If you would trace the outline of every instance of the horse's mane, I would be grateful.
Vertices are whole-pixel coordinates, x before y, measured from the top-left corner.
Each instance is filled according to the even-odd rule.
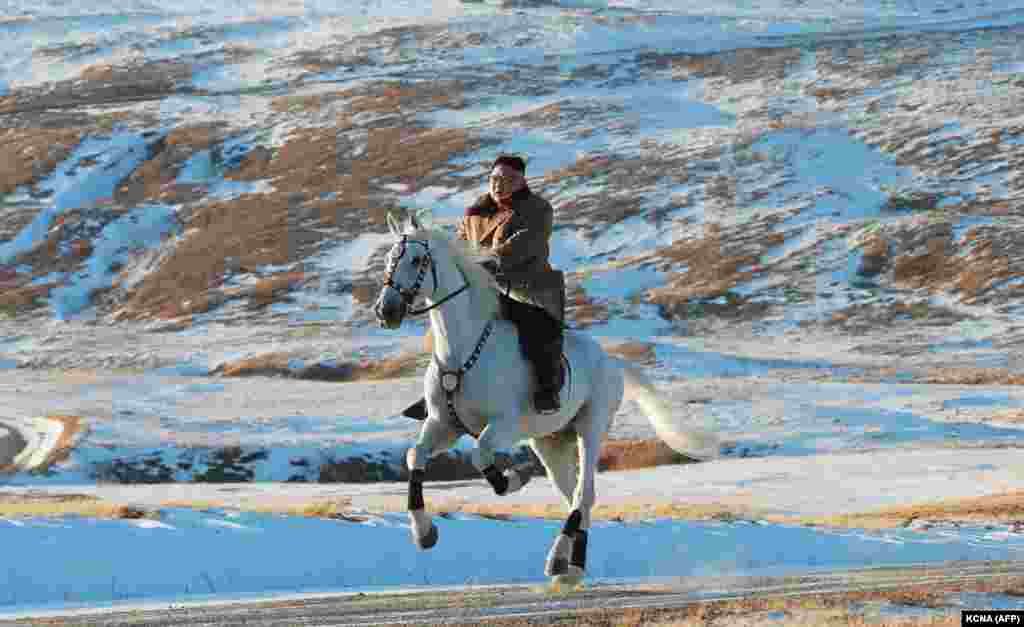
[[[408,234],[411,239],[425,239],[429,241],[432,248],[442,248],[447,251],[450,257],[470,287],[472,301],[479,309],[480,316],[485,320],[493,318],[499,311],[498,286],[493,276],[480,265],[483,261],[495,259],[493,253],[478,248],[466,241],[452,237],[442,230],[433,228],[423,228]]]

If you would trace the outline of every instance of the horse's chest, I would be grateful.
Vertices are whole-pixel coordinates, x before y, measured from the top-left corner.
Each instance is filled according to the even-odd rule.
[[[514,363],[493,364],[483,357],[474,369],[459,376],[452,372],[438,367],[430,395],[446,414],[446,418],[451,419],[453,410],[458,422],[471,433],[478,433],[488,424],[488,419],[507,412],[517,413],[523,410],[519,407],[524,385],[524,371]],[[496,368],[500,369],[500,374],[496,374]]]

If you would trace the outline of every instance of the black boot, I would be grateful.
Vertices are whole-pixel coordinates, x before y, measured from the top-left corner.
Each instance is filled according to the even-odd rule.
[[[537,378],[537,389],[534,395],[534,404],[539,414],[551,414],[556,413],[561,409],[559,396],[562,385],[561,374],[562,336],[559,332],[557,337],[546,346],[543,351],[538,351],[537,360],[535,367]]]
[[[560,409],[559,389],[548,386],[539,386],[534,396],[534,403],[539,414],[547,415],[557,413]]]
[[[407,408],[402,413],[402,415],[417,420],[425,420],[428,415],[425,398],[421,398],[420,400]]]

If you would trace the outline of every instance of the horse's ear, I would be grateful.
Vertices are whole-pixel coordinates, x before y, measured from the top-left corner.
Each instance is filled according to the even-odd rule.
[[[409,215],[408,223],[410,230],[414,231],[418,231],[422,229],[422,225],[417,217],[416,212],[411,212]]]
[[[387,224],[393,235],[397,238],[401,237],[402,233],[400,226],[396,219],[394,218],[393,214],[389,212],[386,217]]]

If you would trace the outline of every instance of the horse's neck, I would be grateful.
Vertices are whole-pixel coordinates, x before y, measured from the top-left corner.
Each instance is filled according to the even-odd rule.
[[[470,287],[430,312],[435,358],[442,364],[452,368],[461,367],[473,351],[487,321],[481,319],[472,295],[475,288]],[[443,263],[437,263],[438,289],[427,300],[428,306],[461,288],[465,283],[463,276],[451,259],[446,257]]]

